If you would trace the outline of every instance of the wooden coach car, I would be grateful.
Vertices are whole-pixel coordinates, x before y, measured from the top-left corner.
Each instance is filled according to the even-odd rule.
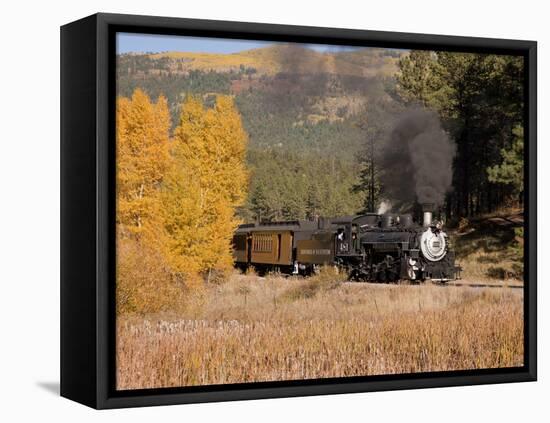
[[[270,269],[291,273],[306,272],[308,266],[327,264],[334,262],[334,235],[327,231],[322,220],[316,221],[297,220],[282,222],[256,223],[240,225],[233,238],[233,248],[236,265],[243,269],[251,265],[261,272]],[[307,263],[307,266],[300,263]]]

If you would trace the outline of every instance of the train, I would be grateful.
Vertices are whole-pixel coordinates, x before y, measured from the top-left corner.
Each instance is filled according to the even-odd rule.
[[[351,281],[385,282],[410,281],[422,282],[428,280],[443,283],[460,278],[461,268],[455,262],[455,254],[448,236],[445,232],[441,221],[433,219],[433,212],[425,205],[421,222],[417,223],[411,214],[376,213],[310,220],[301,220],[249,223],[238,226],[233,238],[233,256],[236,266],[242,270],[252,267],[260,273],[275,271],[292,275],[309,275],[316,272],[323,265],[334,266],[348,273]]]

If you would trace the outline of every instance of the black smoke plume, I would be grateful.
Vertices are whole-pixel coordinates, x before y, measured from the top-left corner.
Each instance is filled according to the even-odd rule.
[[[443,203],[447,192],[451,189],[452,179],[452,165],[455,152],[455,145],[443,129],[436,113],[425,109],[415,109],[407,112],[399,118],[391,130],[383,152],[381,166],[382,171],[381,180],[385,192],[389,200],[398,204],[412,204],[415,200],[419,203],[431,203],[437,206]]]

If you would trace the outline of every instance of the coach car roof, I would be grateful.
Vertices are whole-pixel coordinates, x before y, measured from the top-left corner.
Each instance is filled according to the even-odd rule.
[[[252,223],[244,224],[239,226],[236,232],[237,234],[242,233],[270,231],[272,232],[281,231],[303,231],[334,228],[334,225],[348,224],[353,221],[362,220],[360,218],[369,216],[371,218],[378,215],[372,214],[365,215],[357,215],[345,216],[334,218],[322,218],[318,221],[302,220],[272,222]]]
[[[257,232],[270,231],[272,232],[277,231],[294,231],[313,230],[318,228],[318,223],[313,221],[301,220],[295,221],[273,222],[258,223],[254,223],[244,224],[239,226],[236,232],[239,233]]]

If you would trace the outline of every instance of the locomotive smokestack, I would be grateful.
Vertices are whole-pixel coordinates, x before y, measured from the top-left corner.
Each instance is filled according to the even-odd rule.
[[[423,219],[423,225],[424,227],[428,227],[430,226],[432,222],[433,210],[434,205],[430,203],[424,203],[423,205],[422,203]]]

